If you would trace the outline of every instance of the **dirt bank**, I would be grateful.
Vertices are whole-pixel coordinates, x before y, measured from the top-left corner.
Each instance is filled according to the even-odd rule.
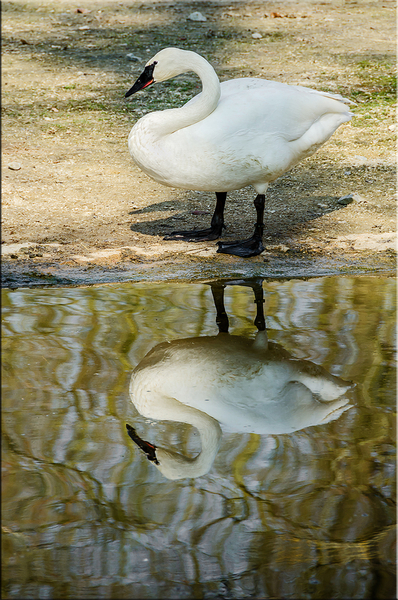
[[[67,281],[85,283],[146,275],[173,278],[229,272],[283,275],[347,271],[385,271],[395,268],[395,180],[394,61],[395,18],[393,1],[255,2],[172,2],[91,0],[83,2],[39,0],[3,2],[3,189],[2,244],[4,285],[13,285],[17,281]],[[122,98],[151,56],[167,45],[198,51],[213,64],[221,80],[244,76],[262,77],[339,93],[357,102],[353,121],[341,127],[325,146],[271,186],[266,207],[265,253],[247,260],[216,253],[215,242],[191,243],[164,241],[162,236],[176,228],[207,227],[214,208],[213,194],[162,187],[145,176],[128,157],[127,138],[131,126],[143,113],[181,104],[199,91],[198,80],[188,74],[135,95],[129,104]],[[226,211],[226,240],[249,235],[255,220],[252,188],[230,193]],[[198,10],[207,20],[194,22],[187,17]]]

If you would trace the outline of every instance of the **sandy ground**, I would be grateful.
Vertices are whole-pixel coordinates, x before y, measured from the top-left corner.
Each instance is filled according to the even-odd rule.
[[[81,3],[64,0],[3,1],[3,51],[2,72],[3,112],[3,174],[2,247],[4,284],[113,281],[144,276],[178,278],[233,272],[285,276],[334,272],[392,271],[395,266],[396,232],[394,79],[395,13],[393,0],[300,2],[174,2],[89,0]],[[146,112],[180,105],[200,90],[199,82],[191,73],[139,93],[128,104],[123,98],[149,58],[166,45],[198,51],[213,64],[221,80],[244,76],[262,77],[339,93],[357,102],[354,120],[340,127],[334,136],[313,156],[269,186],[265,217],[265,253],[249,259],[217,254],[215,242],[189,243],[162,240],[165,234],[176,229],[205,228],[209,223],[215,203],[213,193],[180,190],[161,186],[142,173],[128,155],[127,138],[131,126]],[[225,240],[250,236],[255,222],[254,190],[249,188],[228,194]],[[198,10],[207,20],[194,22],[188,16]]]

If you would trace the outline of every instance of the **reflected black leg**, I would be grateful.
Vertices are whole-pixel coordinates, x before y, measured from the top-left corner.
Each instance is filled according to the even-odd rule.
[[[216,192],[216,206],[211,222],[211,227],[203,230],[181,231],[175,231],[169,234],[164,237],[165,240],[201,241],[211,241],[217,239],[221,236],[222,230],[225,227],[224,222],[224,210],[227,194],[226,192]]]
[[[266,328],[263,303],[264,305],[264,296],[262,282],[260,283],[257,282],[253,284],[253,292],[254,292],[256,308],[257,308],[256,317],[254,323],[259,331],[264,331]]]
[[[229,322],[224,303],[224,293],[225,285],[215,282],[210,284],[212,292],[214,302],[217,314],[216,317],[216,322],[220,333],[228,333],[229,326]]]
[[[219,247],[217,251],[219,253],[223,253],[230,254],[242,257],[249,257],[259,255],[264,249],[262,241],[263,236],[264,224],[263,225],[264,216],[265,194],[258,194],[254,201],[257,214],[257,219],[253,236],[245,240],[239,240],[231,242],[217,242]]]
[[[217,312],[216,321],[220,333],[228,333],[229,327],[229,322],[224,303],[224,291],[226,286],[231,285],[238,285],[250,287],[252,289],[256,306],[256,315],[254,323],[259,332],[266,331],[266,325],[264,311],[264,301],[263,278],[258,277],[249,279],[221,280],[210,282],[214,303]]]

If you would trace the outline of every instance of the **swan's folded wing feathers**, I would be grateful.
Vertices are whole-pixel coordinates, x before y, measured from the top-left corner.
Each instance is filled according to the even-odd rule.
[[[324,142],[341,123],[350,119],[351,115],[342,97],[297,86],[291,86],[281,83],[257,79],[239,79],[221,83],[221,97],[215,110],[204,120],[189,127],[192,133],[197,131],[198,135],[206,140],[212,139],[215,144],[223,144],[230,138],[246,136],[245,144],[257,144],[259,138],[265,139],[271,136],[277,136],[288,142],[299,140],[303,136],[326,115],[330,115],[328,126],[324,133],[320,128],[320,138],[325,135]],[[195,102],[199,95],[190,101]]]

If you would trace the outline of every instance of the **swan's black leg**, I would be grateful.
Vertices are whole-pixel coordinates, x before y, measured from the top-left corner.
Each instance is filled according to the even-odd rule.
[[[259,255],[264,249],[262,241],[264,225],[263,222],[264,216],[265,194],[258,194],[254,201],[257,214],[257,220],[253,236],[245,240],[241,240],[230,242],[217,242],[219,247],[217,251],[219,253],[223,253],[230,254],[242,257],[249,257]]]
[[[216,207],[211,222],[210,228],[202,230],[184,231],[175,231],[169,234],[164,237],[165,240],[202,241],[211,241],[217,239],[221,236],[222,230],[225,227],[224,222],[224,210],[227,193],[225,192],[216,192]]]

